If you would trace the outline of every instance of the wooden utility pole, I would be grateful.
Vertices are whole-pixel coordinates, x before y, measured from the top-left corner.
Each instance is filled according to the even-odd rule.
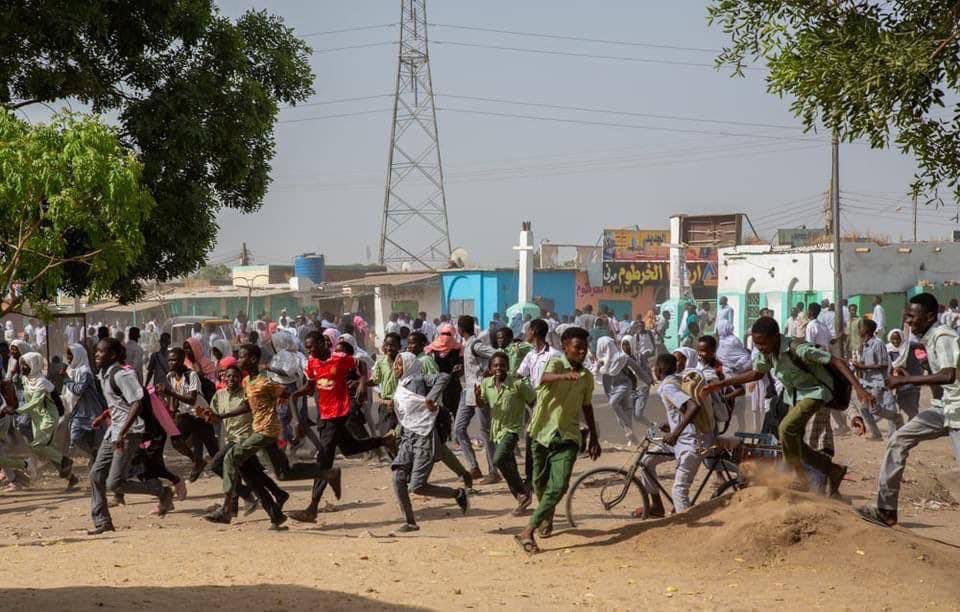
[[[243,241],[241,251],[240,262],[242,266],[249,266],[249,255],[246,243]]]

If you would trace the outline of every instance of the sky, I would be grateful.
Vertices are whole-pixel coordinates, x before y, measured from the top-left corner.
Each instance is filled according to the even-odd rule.
[[[712,68],[714,53],[726,43],[723,32],[706,24],[706,3],[609,0],[602,3],[488,0],[484,2],[428,2],[430,51],[452,244],[467,249],[471,266],[513,265],[521,221],[532,220],[536,241],[595,245],[605,227],[667,228],[670,215],[746,212],[765,238],[778,227],[821,227],[831,162],[828,134],[804,134],[787,101],[768,94],[759,68],[738,79]],[[316,77],[312,105],[282,110],[275,130],[277,145],[270,190],[261,211],[246,216],[228,210],[219,215],[220,234],[210,262],[225,261],[237,254],[244,240],[260,263],[286,263],[302,252],[324,252],[329,263],[372,263],[377,257],[396,68],[400,2],[381,0],[260,2],[221,0],[223,14],[234,17],[249,9],[265,9],[280,16],[314,47],[311,64]],[[893,151],[873,151],[864,143],[842,144],[840,156],[843,229],[909,239],[912,233],[911,205],[905,195],[914,171],[914,161]],[[951,211],[920,210],[919,239],[945,238],[953,228]],[[620,114],[505,103],[501,100],[628,113]],[[631,42],[612,44],[528,35],[537,34]],[[366,26],[386,26],[331,34],[322,33]],[[526,32],[518,35],[464,28]]]

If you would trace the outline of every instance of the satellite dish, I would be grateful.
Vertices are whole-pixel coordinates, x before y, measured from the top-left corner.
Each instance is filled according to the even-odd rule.
[[[467,264],[469,254],[466,249],[459,247],[454,249],[450,255],[450,260],[452,267],[461,268],[465,268]]]
[[[410,262],[403,262],[401,265],[401,271],[406,272],[411,272],[413,268]]]

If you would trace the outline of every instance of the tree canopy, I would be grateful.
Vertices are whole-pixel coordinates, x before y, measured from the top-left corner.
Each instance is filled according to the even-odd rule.
[[[0,13],[0,104],[11,110],[66,99],[89,105],[93,112],[116,116],[122,145],[137,154],[143,166],[142,179],[157,204],[153,215],[140,223],[143,247],[136,261],[111,283],[110,292],[123,301],[139,296],[138,280],[163,281],[195,271],[203,262],[217,235],[216,214],[223,207],[250,213],[260,208],[266,192],[275,148],[273,129],[280,104],[294,104],[311,96],[313,76],[307,60],[312,50],[275,16],[262,11],[249,11],[234,22],[221,15],[211,0],[151,0],[132,2],[105,0],[9,0]]]
[[[928,202],[943,204],[944,190],[960,203],[960,105],[957,94],[960,71],[960,3],[956,0],[714,0],[708,11],[708,20],[722,28],[732,41],[717,58],[718,65],[732,67],[738,75],[746,63],[761,62],[768,66],[767,87],[772,94],[792,97],[791,110],[810,130],[819,125],[837,131],[842,140],[867,139],[875,149],[894,146],[916,160],[918,170],[910,190]]]
[[[86,290],[94,296],[105,294],[127,272],[141,254],[144,242],[139,228],[154,207],[153,200],[140,181],[142,166],[133,153],[121,146],[114,130],[89,117],[70,115],[55,117],[50,124],[30,125],[18,119],[8,111],[0,111],[0,297],[0,316],[21,310],[26,301],[41,307],[62,288],[76,294]]]

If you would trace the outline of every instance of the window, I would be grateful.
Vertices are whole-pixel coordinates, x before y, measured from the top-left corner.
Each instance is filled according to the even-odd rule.
[[[449,300],[449,313],[452,318],[454,318],[465,315],[475,316],[475,301],[471,299],[467,300]]]

